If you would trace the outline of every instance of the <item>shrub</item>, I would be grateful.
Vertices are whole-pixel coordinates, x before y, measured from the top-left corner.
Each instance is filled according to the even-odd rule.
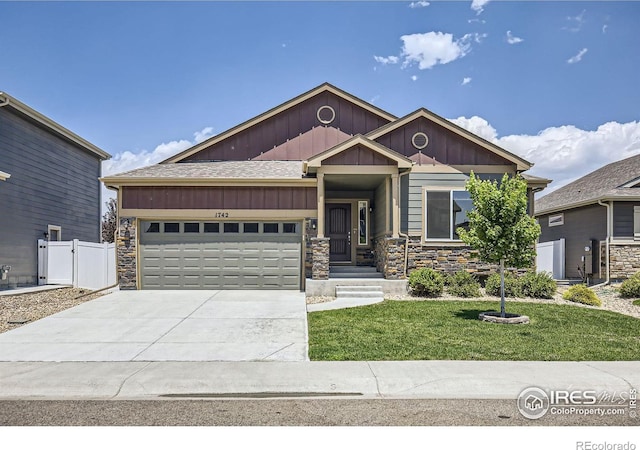
[[[529,271],[518,279],[520,285],[520,289],[523,295],[534,298],[543,298],[550,299],[555,295],[557,288],[557,284],[550,274],[545,272],[536,273],[535,271]]]
[[[570,301],[593,306],[601,306],[602,304],[600,300],[595,293],[584,284],[578,284],[570,287],[563,295],[563,299]]]
[[[481,297],[480,289],[480,285],[477,279],[469,273],[463,270],[462,270],[446,277],[447,290],[449,294],[459,297]]]
[[[636,300],[632,302],[633,305],[638,306],[640,307],[640,299],[638,300]]]
[[[430,268],[421,268],[411,272],[409,278],[409,285],[413,294],[419,296],[436,297],[442,294],[444,287],[444,278],[442,274]]]
[[[505,272],[505,297],[521,297],[522,293],[520,287],[517,277],[512,272]],[[500,274],[496,273],[488,277],[485,286],[486,293],[489,295],[500,296]]]
[[[640,273],[636,273],[631,277],[623,282],[619,290],[621,297],[626,298],[640,298]]]

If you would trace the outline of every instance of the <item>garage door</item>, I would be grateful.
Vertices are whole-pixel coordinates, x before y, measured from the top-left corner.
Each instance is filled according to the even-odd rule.
[[[301,257],[301,222],[190,222],[144,221],[141,223],[140,248],[141,279],[143,289],[300,289]]]

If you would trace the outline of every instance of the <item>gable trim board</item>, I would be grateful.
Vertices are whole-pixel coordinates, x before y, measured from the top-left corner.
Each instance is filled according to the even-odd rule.
[[[160,164],[179,162],[192,155],[206,148],[224,140],[282,112],[311,98],[323,92],[329,92],[371,112],[388,121],[392,121],[397,119],[397,117],[334,86],[328,83],[324,83],[319,86],[277,106],[222,133],[212,137],[180,153],[161,162]]]
[[[310,168],[318,168],[322,166],[322,162],[350,149],[358,145],[361,145],[397,163],[397,167],[404,169],[413,167],[413,163],[410,159],[380,144],[369,139],[362,135],[357,135],[352,138],[311,158],[306,162],[305,167]]]
[[[6,93],[0,91],[0,98],[1,106],[7,106],[27,116],[49,130],[73,143],[105,160],[110,159],[111,155],[64,127],[33,109]]]
[[[366,137],[372,140],[376,140],[382,136],[395,130],[412,121],[421,117],[433,122],[458,135],[479,145],[485,149],[515,164],[518,171],[524,171],[533,167],[533,164],[506,150],[476,135],[453,123],[424,108],[421,108],[416,111],[406,116],[381,127],[367,134]]]

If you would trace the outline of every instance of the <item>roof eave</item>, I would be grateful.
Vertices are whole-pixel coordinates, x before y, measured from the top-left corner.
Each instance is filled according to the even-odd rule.
[[[316,185],[317,181],[315,178],[212,178],[195,178],[173,177],[105,177],[98,179],[107,186],[119,187],[124,186],[212,186],[233,185],[237,186],[244,185],[254,186],[267,185],[297,185],[301,186],[310,185]]]
[[[4,106],[9,106],[27,116],[66,139],[78,145],[88,151],[97,155],[100,159],[105,160],[110,159],[111,155],[98,147],[47,117],[23,103],[6,93],[0,91],[0,101],[7,104]]]
[[[582,207],[596,204],[596,206],[599,202],[616,201],[618,202],[623,201],[640,201],[640,195],[636,196],[616,196],[608,195],[587,200],[549,208],[534,212],[534,216],[538,216],[545,215],[549,214]]]

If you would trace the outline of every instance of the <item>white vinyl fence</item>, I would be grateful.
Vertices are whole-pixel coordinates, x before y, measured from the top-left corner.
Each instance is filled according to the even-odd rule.
[[[551,273],[554,279],[559,280],[565,279],[565,242],[564,238],[559,240],[541,243],[537,243],[537,251],[536,262],[537,272],[547,272]]]
[[[38,285],[53,284],[60,284],[95,290],[107,287],[116,283],[115,262],[115,244],[82,242],[78,240],[68,241],[52,241],[38,240]]]

